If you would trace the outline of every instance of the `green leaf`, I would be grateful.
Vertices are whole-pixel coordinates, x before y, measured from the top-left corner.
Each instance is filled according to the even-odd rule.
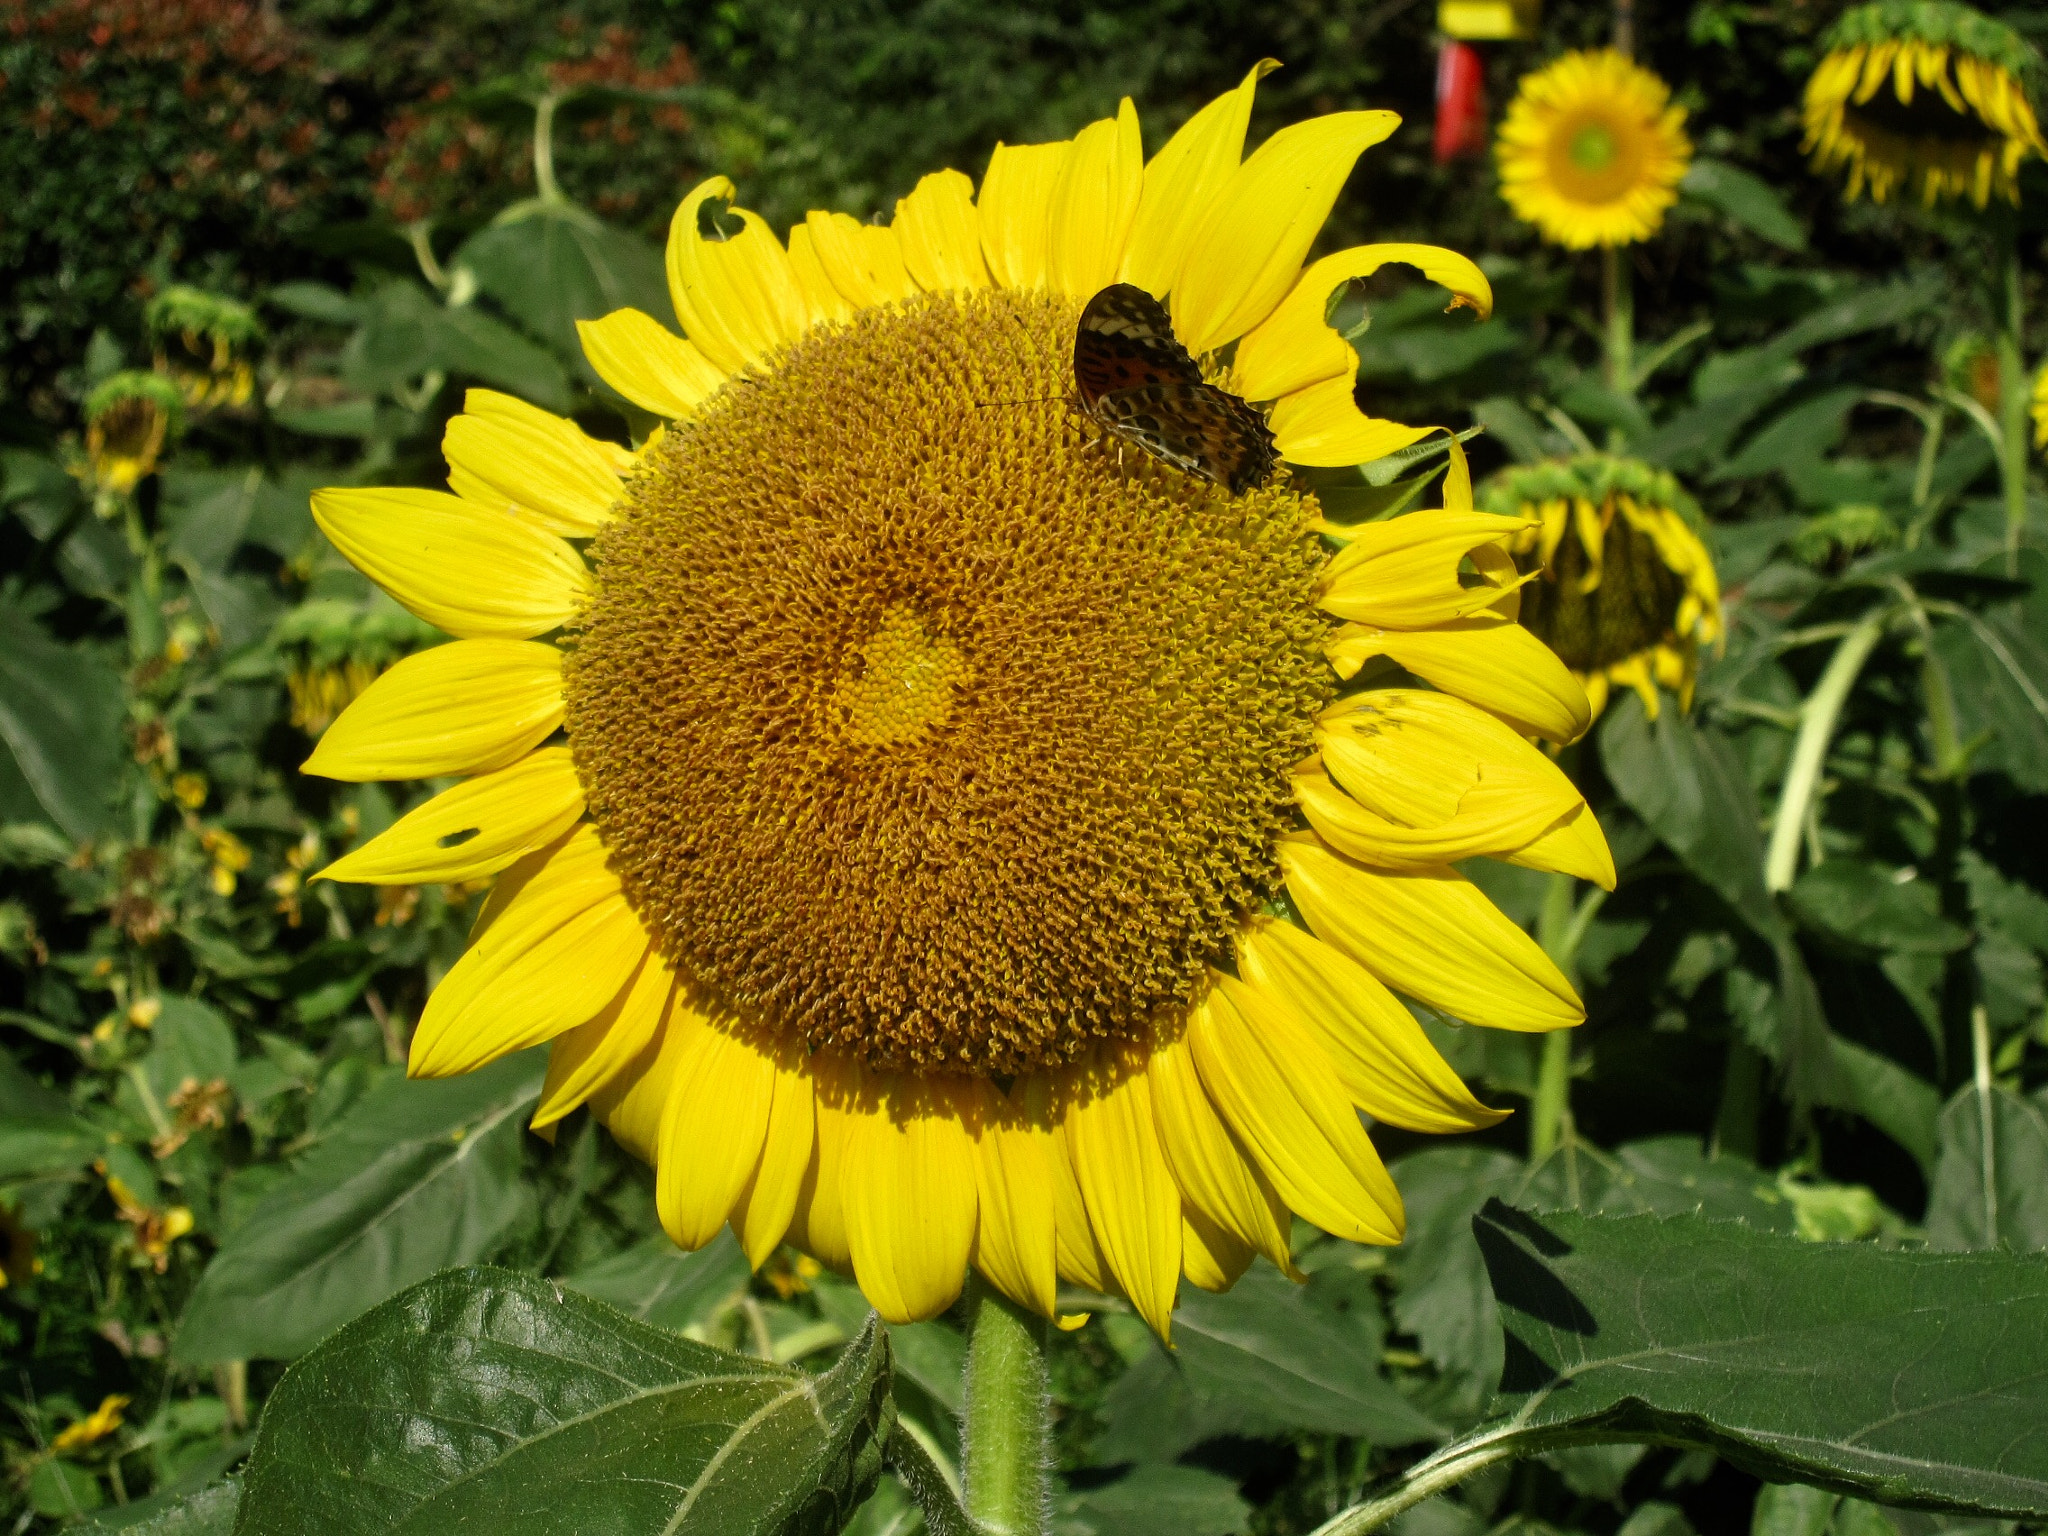
[[[1901,882],[1894,868],[1858,858],[1832,858],[1805,871],[1787,897],[1801,920],[1840,945],[1865,953],[1901,952],[1934,955],[1951,953],[1969,943],[1970,933],[1940,916],[1940,895],[1933,885],[1910,877]]]
[[[2048,649],[2015,618],[2006,614],[1986,618],[1971,613],[1936,628],[1933,650],[1947,671],[1956,708],[1958,738],[1967,741],[1984,734],[1989,740],[1970,762],[1973,772],[2004,771],[2021,789],[2037,794],[2048,792]]]
[[[96,1157],[106,1139],[100,1131],[72,1112],[64,1100],[26,1073],[8,1052],[0,1051],[0,1181],[47,1174],[70,1173]]]
[[[653,1236],[607,1259],[563,1278],[561,1283],[619,1308],[633,1318],[676,1332],[709,1318],[744,1291],[750,1274],[745,1255],[729,1231],[722,1231],[712,1243],[693,1253],[684,1253],[664,1236]]]
[[[2029,1101],[1994,1085],[1986,1095],[1971,1086],[1956,1093],[1940,1115],[1940,1148],[1925,1220],[1930,1248],[1951,1251],[2000,1247],[2034,1251],[2048,1249],[2048,1115],[2038,1101]]]
[[[119,1531],[126,1536],[232,1536],[240,1501],[241,1480],[230,1477],[169,1501],[152,1498],[101,1512],[95,1519],[79,1529],[78,1536],[101,1536]]]
[[[1808,240],[1804,229],[1769,182],[1726,162],[1702,156],[1695,158],[1680,185],[1682,193],[1711,208],[1772,243],[1789,250],[1803,251]]]
[[[376,1536],[488,1531],[567,1536],[814,1536],[838,1531],[876,1485],[888,1422],[889,1351],[879,1324],[872,1324],[820,1378],[685,1340],[544,1280],[488,1268],[439,1274],[362,1316],[286,1372],[267,1404],[246,1475],[238,1536]]]
[[[519,1147],[524,1112],[539,1092],[544,1053],[527,1052],[458,1079],[392,1083],[367,1095],[273,1188],[216,1254],[194,1289],[174,1343],[174,1359],[193,1366],[240,1358],[292,1358],[359,1313],[436,1270],[490,1254],[523,1210]]]
[[[1231,1536],[1246,1529],[1252,1511],[1231,1479],[1205,1469],[1173,1465],[1138,1466],[1116,1480],[1068,1493],[1059,1503],[1062,1528],[1087,1536]]]
[[[482,289],[528,330],[572,358],[582,355],[575,321],[596,319],[622,307],[635,307],[667,323],[672,319],[661,252],[637,237],[609,226],[575,205],[550,205],[529,203],[527,216],[483,229],[460,248],[452,264],[470,268]]]
[[[2048,1262],[2031,1256],[1930,1254],[1847,1244],[1814,1245],[1698,1218],[1603,1218],[1561,1213],[1538,1217],[1493,1201],[1473,1222],[1503,1318],[1507,1356],[1498,1403],[1509,1431],[1531,1442],[1644,1441],[1702,1447],[1769,1481],[1801,1481],[1885,1503],[2039,1517],[2048,1506]]]
[[[1924,1171],[1933,1169],[1937,1155],[1937,1123],[1940,1113],[1940,1096],[1934,1087],[1889,1058],[1836,1035],[1830,1038],[1832,1061],[1840,1090],[1829,1099],[1834,1106],[1858,1113],[1912,1155]]]
[[[15,602],[0,602],[0,735],[36,799],[55,825],[76,841],[84,841],[110,828],[126,752],[122,732],[125,688],[121,676],[91,648],[56,643]]]
[[[1866,393],[1860,385],[1831,389],[1793,405],[1758,431],[1734,456],[1717,466],[1707,477],[1710,482],[1721,482],[1790,469],[1820,458],[1842,440],[1851,410]]]

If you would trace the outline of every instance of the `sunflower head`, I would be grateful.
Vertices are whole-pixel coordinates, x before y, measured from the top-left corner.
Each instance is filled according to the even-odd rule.
[[[1689,709],[1700,648],[1718,643],[1723,635],[1719,583],[1710,555],[1697,530],[1699,509],[1671,475],[1632,459],[1597,454],[1506,470],[1488,485],[1483,503],[1493,511],[1530,520],[1511,544],[1517,566],[1528,579],[1519,592],[1519,620],[1547,644],[1584,684],[1596,716],[1615,685],[1634,687],[1652,718],[1659,712],[1658,685],[1673,691]]]
[[[507,396],[474,390],[444,439],[451,491],[342,489],[313,497],[327,536],[400,603],[457,638],[393,664],[324,733],[307,769],[343,779],[462,776],[322,875],[394,886],[496,878],[468,950],[432,993],[411,1046],[411,1070],[438,1077],[549,1042],[541,1126],[586,1106],[652,1164],[662,1225],[686,1248],[730,1225],[757,1267],[784,1241],[854,1276],[885,1318],[926,1317],[952,1303],[970,1262],[1017,1302],[1050,1316],[1059,1280],[1124,1295],[1164,1333],[1179,1283],[1224,1288],[1260,1253],[1290,1273],[1294,1214],[1356,1241],[1398,1241],[1401,1204],[1359,1118],[1439,1132],[1493,1123],[1394,994],[1497,1028],[1553,1030],[1583,1016],[1563,974],[1452,865],[1486,855],[1613,883],[1607,846],[1577,790],[1527,738],[1573,739],[1590,721],[1580,684],[1510,615],[1519,519],[1475,512],[1462,470],[1444,508],[1338,531],[1290,468],[1236,494],[1145,445],[1193,442],[1218,400],[1262,418],[1287,466],[1354,466],[1433,431],[1364,417],[1354,401],[1355,354],[1326,321],[1332,293],[1390,260],[1417,266],[1483,314],[1491,293],[1469,260],[1429,246],[1366,246],[1305,259],[1357,155],[1392,129],[1390,113],[1343,113],[1287,128],[1241,155],[1258,69],[1145,161],[1133,106],[1061,143],[998,147],[979,186],[952,170],[926,177],[883,225],[817,211],[782,237],[742,208],[729,239],[706,234],[699,213],[735,190],[716,177],[686,197],[672,224],[666,271],[682,335],[631,309],[582,325],[586,355],[607,385],[668,423],[632,450]],[[1089,299],[1122,282],[1165,303],[1175,349],[1147,307],[1122,359],[1142,378],[1127,437],[1074,410],[1076,329]]]
[[[2018,203],[2017,168],[2028,155],[2048,156],[2027,89],[2040,70],[2040,58],[2019,34],[1968,6],[1945,0],[1882,0],[1847,11],[1828,35],[1828,49],[1809,81],[1804,99],[1805,147],[1818,171],[1847,170],[1847,195],[1883,202],[1903,186],[1927,204],[1965,196],[1981,209],[1993,194]]]
[[[1517,216],[1536,225],[1546,240],[1573,249],[1621,245],[1650,237],[1661,224],[1691,161],[1692,148],[1683,128],[1685,109],[1670,103],[1668,86],[1658,76],[1613,50],[1571,52],[1523,78],[1498,135],[1496,154],[1503,195]]]
[[[99,510],[106,516],[154,470],[168,438],[174,437],[182,424],[184,399],[178,388],[162,375],[129,369],[108,377],[88,395],[84,409],[87,425],[85,470],[98,494]]]
[[[177,381],[188,403],[196,410],[247,404],[253,391],[252,349],[263,333],[253,308],[237,300],[185,285],[170,285],[153,297],[145,310],[145,321],[155,345],[158,369]]]

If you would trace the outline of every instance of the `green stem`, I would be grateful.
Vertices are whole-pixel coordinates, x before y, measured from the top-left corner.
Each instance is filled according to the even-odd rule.
[[[563,98],[557,94],[548,92],[535,102],[535,117],[533,141],[533,157],[537,198],[542,202],[552,204],[566,201],[556,178],[552,148],[552,133],[555,114]]]
[[[1800,724],[1791,762],[1781,794],[1765,864],[1765,888],[1774,893],[1789,889],[1796,875],[1801,835],[1818,789],[1826,752],[1842,709],[1863,666],[1882,635],[1891,610],[1882,608],[1871,611],[1842,638],[1815,688],[1800,709]]]
[[[1759,1119],[1762,1107],[1764,1078],[1764,1058],[1745,1038],[1731,1039],[1724,1068],[1724,1084],[1713,1137],[1715,1154],[1726,1153],[1755,1161],[1759,1148]]]
[[[2021,352],[2024,310],[2017,235],[2012,218],[2000,220],[2002,311],[1996,344],[2000,386],[2000,471],[2006,514],[2006,548],[2008,575],[2017,575],[2019,549],[2027,522],[2028,402]]]
[[[970,1320],[964,1414],[964,1478],[967,1512],[989,1536],[1047,1536],[1050,1530],[1049,1389],[1044,1347],[1046,1322],[1020,1310],[976,1274],[970,1277],[969,1301]]]
[[[1999,1207],[1996,1158],[1996,1130],[1988,1012],[1982,1004],[1977,1004],[1971,1012],[1971,1033],[1973,1053],[1973,1085],[1978,1099],[1981,1155],[1980,1162],[1986,1246],[1997,1246],[1999,1239]]]
[[[1602,283],[1606,384],[1616,395],[1632,396],[1634,392],[1633,339],[1633,301],[1632,276],[1621,248],[1610,246],[1602,249]]]
[[[1391,1490],[1341,1513],[1317,1529],[1313,1536],[1361,1536],[1382,1529],[1400,1514],[1484,1468],[1529,1453],[1531,1447],[1527,1433],[1511,1428],[1488,1433],[1474,1440],[1453,1445],[1411,1468]]]
[[[1557,1149],[1570,1122],[1569,1090],[1572,1037],[1569,1030],[1556,1030],[1546,1036],[1530,1112],[1530,1159],[1538,1163]],[[1603,892],[1597,892],[1585,902],[1574,904],[1576,881],[1567,874],[1552,872],[1538,920],[1537,936],[1539,944],[1575,986],[1575,954]]]

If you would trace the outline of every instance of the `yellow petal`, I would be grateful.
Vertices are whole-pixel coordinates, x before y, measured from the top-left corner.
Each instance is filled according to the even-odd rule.
[[[1039,288],[1047,284],[1050,205],[1074,145],[1069,140],[1045,144],[1014,146],[997,144],[981,187],[978,214],[984,256],[995,284],[1008,288]]]
[[[1489,711],[1524,733],[1563,743],[1574,741],[1589,728],[1592,716],[1584,688],[1545,645],[1521,625],[1493,614],[1478,614],[1427,630],[1394,630],[1350,623],[1334,633],[1325,650],[1340,677],[1350,678],[1371,657],[1383,654],[1440,689]]]
[[[760,1162],[749,1185],[742,1191],[730,1220],[752,1267],[758,1270],[781,1242],[791,1223],[812,1158],[815,1125],[814,1090],[799,1050],[783,1049],[773,1054],[775,1072],[772,1100]]]
[[[444,644],[399,660],[349,705],[323,735],[301,771],[330,778],[360,782],[486,772],[515,762],[562,724],[561,652],[549,644],[481,638]]]
[[[974,1138],[979,1217],[972,1262],[989,1281],[1018,1304],[1049,1318],[1055,1314],[1057,1270],[1052,1132],[1044,1117],[1031,1115],[1022,1097],[1006,1099],[990,1084],[982,1084],[984,1105],[970,1123]]]
[[[1290,462],[1311,467],[1345,467],[1367,463],[1408,446],[1439,428],[1415,427],[1363,415],[1356,405],[1350,376],[1329,379],[1278,399],[1270,410],[1269,421],[1280,457]]]
[[[486,876],[555,841],[581,818],[585,798],[567,747],[541,748],[515,764],[461,783],[412,810],[380,835],[331,864],[315,878],[382,884],[452,883]]]
[[[678,993],[673,977],[657,952],[651,949],[638,969],[607,1005],[588,1022],[556,1038],[551,1046],[545,1083],[532,1123],[535,1130],[559,1121],[628,1070],[654,1040],[677,1005]],[[680,1018],[670,1027],[683,1028]]]
[[[803,333],[813,319],[786,252],[757,214],[733,206],[728,212],[742,222],[742,231],[723,241],[706,239],[699,231],[699,211],[707,201],[732,199],[735,189],[730,179],[718,175],[701,182],[683,199],[672,220],[666,256],[671,297],[686,334],[714,364],[728,375],[757,362]]]
[[[820,260],[818,250],[808,224],[796,224],[790,229],[788,251],[792,267],[811,314],[819,321],[843,322],[851,317],[855,308],[833,284]]]
[[[1051,201],[1049,223],[1049,286],[1077,297],[1088,298],[1116,281],[1145,176],[1138,117],[1128,96],[1121,101],[1118,117],[1092,123],[1077,135]]]
[[[841,1191],[845,1152],[854,1118],[849,1108],[857,1099],[862,1070],[831,1049],[820,1049],[811,1058],[816,1120],[812,1156],[793,1212],[787,1241],[825,1265],[842,1273],[851,1273],[852,1263]]]
[[[897,202],[894,225],[907,270],[920,288],[929,292],[987,287],[991,281],[982,251],[979,222],[973,199],[973,183],[964,173],[949,169],[924,176],[909,195]]]
[[[846,214],[813,211],[807,215],[806,227],[823,272],[840,295],[856,309],[869,308],[912,296],[918,291],[907,270],[895,231],[887,227],[865,224]]]
[[[1460,564],[1471,551],[1517,534],[1530,525],[1523,519],[1468,512],[1422,511],[1359,527],[1322,572],[1320,606],[1340,617],[1382,627],[1423,628],[1484,610],[1501,600],[1504,584],[1489,579],[1467,586],[1460,581]]]
[[[976,1229],[978,1204],[973,1147],[964,1122],[965,1098],[971,1090],[952,1080],[901,1074],[879,1083],[876,1097],[855,1115],[840,1181],[849,1245],[860,1290],[887,1322],[902,1323],[933,1317],[950,1306],[960,1293]]]
[[[624,398],[655,414],[672,419],[687,419],[727,378],[693,343],[678,337],[652,317],[636,309],[623,308],[595,321],[576,322],[586,358],[602,380]]]
[[[1413,266],[1454,294],[1453,308],[1469,304],[1483,320],[1492,310],[1492,292],[1486,276],[1469,259],[1440,247],[1405,244],[1380,244],[1355,247],[1323,258],[1308,266],[1275,311],[1243,337],[1233,362],[1233,377],[1246,400],[1273,400],[1332,378],[1355,379],[1358,359],[1350,344],[1325,321],[1329,300],[1344,282],[1367,276],[1391,262]]]
[[[1140,1315],[1163,1340],[1170,1340],[1171,1316],[1180,1270],[1181,1195],[1160,1147],[1148,1083],[1141,1061],[1112,1061],[1090,1071],[1072,1073],[1075,1093],[1064,1124],[1068,1150],[1095,1238],[1111,1272]]]
[[[1245,1158],[1204,1090],[1187,1036],[1155,1047],[1147,1066],[1153,1109],[1164,1156],[1188,1208],[1199,1218],[1204,1232],[1220,1231],[1234,1244],[1265,1254],[1282,1271],[1292,1273],[1290,1215],[1267,1179]]]
[[[1051,1104],[1054,1074],[1040,1073],[1020,1079],[1013,1090],[1031,1114],[1044,1116],[1056,1128],[1048,1149],[1055,1204],[1055,1240],[1058,1271],[1062,1278],[1103,1294],[1113,1294],[1117,1288],[1090,1224],[1087,1206],[1075,1174],[1065,1123],[1066,1100]],[[1059,1073],[1062,1084],[1069,1073]]]
[[[1233,978],[1219,976],[1207,999],[1192,1012],[1188,1036],[1204,1088],[1239,1141],[1291,1209],[1332,1234],[1353,1241],[1385,1244],[1399,1242],[1404,1228],[1400,1198],[1343,1091],[1321,1046],[1292,1020]]]
[[[1183,1208],[1182,1235],[1183,1267],[1188,1280],[1197,1287],[1217,1294],[1229,1290],[1248,1268],[1255,1252],[1231,1234],[1212,1224],[1192,1204]]]
[[[1186,261],[1172,292],[1172,316],[1177,337],[1198,356],[1245,334],[1271,313],[1295,282],[1302,264],[1361,152],[1390,135],[1401,119],[1391,111],[1335,113],[1280,129],[1236,169],[1195,226]]]
[[[628,1066],[591,1095],[593,1114],[633,1156],[652,1166],[657,1161],[661,1131],[678,1064],[693,1050],[696,1030],[708,1027],[700,1017],[678,1007],[670,1021]]]
[[[1289,892],[1316,935],[1352,957],[1390,987],[1468,1023],[1525,1031],[1544,1031],[1579,1024],[1585,1013],[1573,988],[1541,948],[1467,880],[1448,868],[1429,873],[1389,874],[1371,870],[1331,850],[1311,833],[1284,837],[1278,849]]]
[[[1483,1106],[1432,1045],[1408,1009],[1358,963],[1289,923],[1258,917],[1241,932],[1236,948],[1244,981],[1297,1020],[1324,1047],[1353,1103],[1377,1120],[1416,1131],[1444,1133],[1485,1128],[1505,1118],[1508,1113]]]
[[[314,492],[310,502],[316,523],[348,561],[418,617],[458,637],[524,639],[562,626],[579,613],[591,590],[589,573],[573,549],[548,532],[445,493],[392,487],[388,489],[330,489]]]
[[[1581,804],[1554,826],[1523,848],[1501,856],[1509,863],[1540,870],[1563,873],[1588,880],[1606,890],[1614,890],[1618,879],[1610,848],[1600,823],[1588,805]]]
[[[1257,81],[1280,65],[1267,58],[1254,65],[1237,88],[1212,100],[1183,125],[1145,168],[1142,191],[1122,267],[1121,278],[1163,299],[1169,297],[1186,258],[1194,228],[1238,168]]]
[[[656,1165],[656,1206],[661,1223],[673,1241],[685,1250],[698,1250],[718,1234],[759,1165],[775,1093],[777,1072],[773,1058],[724,1021],[709,1021],[691,1034],[688,1049],[679,1061],[662,1121]]]
[[[525,868],[516,865],[503,882],[517,893],[481,916],[477,938],[431,994],[410,1047],[409,1074],[418,1077],[441,1077],[471,1071],[513,1051],[545,1041],[592,1018],[618,992],[647,953],[650,942],[605,864],[595,831],[586,825]]]
[[[449,485],[459,496],[495,511],[530,517],[546,531],[568,537],[588,537],[610,520],[621,492],[622,449],[590,439],[576,424],[498,392],[473,388],[466,394],[465,413],[451,419],[443,435],[443,453],[450,467]]]

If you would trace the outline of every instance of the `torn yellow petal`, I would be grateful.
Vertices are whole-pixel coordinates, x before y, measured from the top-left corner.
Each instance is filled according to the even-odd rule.
[[[656,1165],[656,1206],[661,1224],[678,1247],[694,1251],[709,1242],[725,1224],[760,1162],[775,1092],[777,1069],[770,1055],[722,1021],[710,1021],[691,1034],[689,1047],[679,1062],[662,1121]]]
[[[360,782],[488,772],[516,761],[560,726],[564,712],[561,675],[562,653],[553,646],[529,641],[478,639],[440,645],[397,661],[348,706],[323,735],[301,771],[325,777]]]
[[[814,1090],[800,1051],[785,1048],[772,1053],[774,1072],[772,1098],[761,1157],[751,1180],[739,1196],[730,1219],[751,1267],[758,1270],[782,1241],[791,1224],[812,1157],[815,1134]]]
[[[1366,660],[1382,654],[1438,688],[1493,713],[1524,733],[1567,744],[1585,733],[1593,719],[1584,689],[1551,651],[1518,623],[1487,612],[1425,630],[1395,630],[1347,623],[1326,642],[1325,650],[1340,678],[1354,676]]]
[[[833,287],[856,309],[874,307],[911,296],[918,291],[906,268],[895,230],[887,227],[865,224],[847,214],[813,211],[807,215],[806,226],[820,265]]]
[[[1048,281],[1049,221],[1052,199],[1073,148],[1072,141],[1020,146],[996,145],[977,202],[983,253],[995,284],[1007,288],[1038,288]]]
[[[378,884],[454,883],[492,874],[553,842],[578,821],[584,808],[584,795],[567,747],[540,748],[515,764],[461,783],[413,809],[375,838],[326,867],[315,878]]]
[[[1278,399],[1270,410],[1269,421],[1281,459],[1309,467],[1345,467],[1367,463],[1403,448],[1440,429],[1426,426],[1416,427],[1365,416],[1356,405],[1350,376],[1329,379]]]
[[[1187,260],[1172,289],[1172,315],[1176,335],[1197,357],[1245,334],[1270,314],[1297,280],[1300,267],[1361,152],[1387,137],[1401,121],[1394,112],[1370,111],[1331,114],[1280,129],[1239,166],[1214,198],[1190,236]]]
[[[1188,1208],[1198,1214],[1205,1229],[1221,1230],[1234,1244],[1263,1253],[1284,1272],[1292,1272],[1290,1215],[1263,1174],[1247,1162],[1202,1085],[1186,1035],[1154,1048],[1147,1067],[1153,1108],[1163,1153]]]
[[[576,552],[559,538],[527,523],[445,493],[411,489],[330,489],[314,492],[310,502],[316,523],[348,561],[418,617],[457,637],[523,639],[560,627],[578,614],[591,593],[591,577]]]
[[[1321,1046],[1291,1019],[1234,978],[1218,975],[1205,1002],[1192,1013],[1188,1035],[1204,1088],[1241,1144],[1292,1210],[1334,1235],[1359,1243],[1398,1243],[1404,1230],[1401,1201]]]
[[[1260,916],[1240,933],[1236,948],[1243,980],[1299,1021],[1325,1048],[1351,1101],[1376,1120],[1422,1132],[1445,1133],[1485,1128],[1506,1118],[1507,1112],[1484,1107],[1430,1042],[1408,1009],[1364,968],[1339,951],[1289,923]]]
[[[1285,836],[1277,848],[1289,892],[1317,936],[1349,955],[1389,987],[1468,1023],[1521,1031],[1546,1031],[1582,1023],[1585,1011],[1571,985],[1539,946],[1462,876],[1449,869],[1397,874],[1372,870],[1332,850],[1311,832]]]
[[[1472,550],[1516,535],[1529,525],[1522,519],[1470,512],[1421,511],[1360,527],[1323,570],[1320,606],[1337,617],[1393,628],[1425,628],[1490,608],[1502,598],[1504,584],[1484,577],[1469,586],[1460,579],[1460,564]],[[1528,579],[1516,576],[1513,585]]]
[[[594,321],[577,321],[577,329],[587,361],[602,380],[624,398],[656,415],[675,420],[686,419],[725,382],[726,376],[695,344],[676,336],[654,318],[636,309],[622,308]]]
[[[1180,1272],[1181,1195],[1159,1143],[1148,1081],[1140,1062],[1110,1058],[1093,1070],[1073,1073],[1076,1090],[1064,1124],[1069,1153],[1096,1240],[1112,1274],[1139,1313],[1161,1338],[1170,1342],[1171,1315]]]
[[[1049,279],[1052,289],[1086,299],[1116,281],[1140,195],[1144,174],[1143,152],[1136,110],[1128,96],[1122,100],[1117,118],[1093,122],[1076,136],[1049,206]]]
[[[592,1018],[617,993],[648,951],[650,941],[620,891],[617,879],[589,849],[597,840],[587,827],[567,839],[495,914],[429,998],[412,1042],[408,1070],[415,1077],[443,1077],[474,1070],[504,1055],[547,1040]]]
[[[1257,81],[1280,65],[1267,58],[1254,65],[1237,88],[1212,100],[1183,125],[1145,168],[1141,196],[1126,249],[1120,278],[1165,299],[1171,293],[1187,254],[1193,230],[1239,166]]]
[[[1358,359],[1350,344],[1326,322],[1329,300],[1346,281],[1370,275],[1391,262],[1414,267],[1453,293],[1453,307],[1469,305],[1482,321],[1492,310],[1492,291],[1482,271],[1466,257],[1440,247],[1407,244],[1381,244],[1355,247],[1320,259],[1308,267],[1276,309],[1242,339],[1233,363],[1233,377],[1245,399],[1270,401],[1332,378],[1355,379]]]
[[[1055,1314],[1057,1267],[1052,1132],[1043,1116],[1031,1116],[1022,1097],[1005,1098],[991,1084],[982,1084],[983,1103],[970,1125],[974,1140],[979,1216],[972,1263],[990,1282],[1019,1305],[1049,1318]]]
[[[672,220],[665,257],[672,302],[686,334],[713,364],[729,375],[755,363],[802,334],[813,318],[786,252],[759,215],[734,206],[727,210],[743,224],[740,232],[723,241],[704,238],[699,229],[700,212],[705,202],[732,199],[735,189],[728,177],[716,176],[699,183],[681,202]]]
[[[590,438],[576,424],[497,392],[472,388],[467,394],[465,413],[450,419],[442,440],[452,491],[493,511],[529,518],[548,532],[568,537],[589,537],[612,517],[620,494],[625,450]]]
[[[654,1040],[675,1007],[679,996],[673,977],[657,952],[650,950],[638,969],[607,1005],[589,1021],[556,1038],[551,1046],[545,1083],[532,1123],[535,1130],[559,1121],[628,1070]],[[670,1027],[682,1028],[684,1021],[678,1018]]]
[[[961,1291],[977,1224],[976,1160],[963,1117],[970,1088],[952,1080],[900,1074],[879,1081],[874,1099],[854,1114],[840,1184],[853,1267],[861,1291],[887,1322],[904,1323],[933,1317],[951,1305]]]
[[[906,268],[921,290],[931,292],[989,287],[990,279],[981,244],[980,228],[970,177],[951,169],[925,175],[909,195],[897,202],[894,224]]]

